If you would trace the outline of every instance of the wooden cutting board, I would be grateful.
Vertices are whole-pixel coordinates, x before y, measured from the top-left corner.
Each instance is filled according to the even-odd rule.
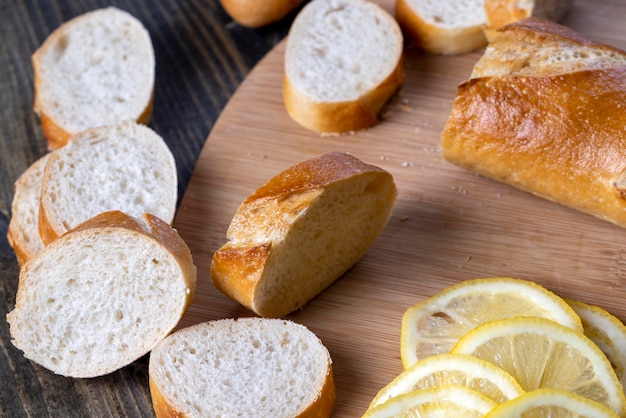
[[[392,173],[400,193],[388,226],[367,254],[356,266],[290,319],[306,325],[319,336],[332,354],[337,393],[335,417],[360,416],[376,393],[402,370],[399,352],[401,316],[407,308],[453,284],[478,277],[509,276],[533,280],[563,296],[596,304],[626,320],[626,230],[476,175],[445,162],[439,152],[439,137],[450,110],[458,83],[467,78],[482,51],[455,57],[428,56],[416,50],[406,50],[406,83],[384,111],[382,121],[374,128],[347,136],[322,137],[295,124],[284,111],[281,88],[284,40],[256,66],[234,95],[214,127],[201,154],[174,224],[191,249],[198,269],[197,293],[180,326],[221,318],[253,315],[213,288],[208,270],[213,252],[225,242],[225,234],[233,213],[244,198],[284,168],[327,151],[349,152]],[[626,36],[623,23],[626,16],[626,2],[620,0],[586,1],[576,1],[565,23],[596,40],[626,49]],[[391,11],[391,0],[380,2]]]

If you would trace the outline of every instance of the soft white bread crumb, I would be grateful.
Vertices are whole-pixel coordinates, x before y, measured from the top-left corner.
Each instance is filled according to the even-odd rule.
[[[86,220],[102,212],[113,210],[119,210],[136,218],[145,213],[150,213],[169,223],[173,221],[177,199],[177,175],[174,157],[161,137],[148,127],[132,122],[126,122],[119,125],[97,127],[74,135],[66,146],[53,152],[46,165],[42,182],[39,230],[42,240],[46,244]]]
[[[7,240],[14,250],[17,258],[20,265],[22,265],[29,259],[43,249],[44,245],[40,237],[38,229],[41,187],[44,169],[50,154],[45,154],[28,167],[26,171],[16,180],[14,187],[14,195],[12,203],[12,212],[10,221],[7,232]]]
[[[163,221],[148,214],[138,221],[119,212],[108,212],[91,219],[52,243],[27,262],[21,270],[15,308],[7,315],[13,344],[24,352],[26,357],[58,374],[75,377],[92,377],[109,373],[126,365],[147,353],[175,327],[189,304],[195,288],[196,272],[189,250],[176,231]]]
[[[149,34],[141,22],[126,12],[110,7],[83,14],[67,22],[54,31],[32,56],[35,80],[35,91],[34,110],[40,115],[43,129],[50,149],[56,149],[65,144],[69,136],[96,126],[116,124],[126,120],[147,123],[151,115],[155,70],[155,61],[153,48]]]
[[[151,393],[157,417],[181,416],[192,417],[270,417],[274,418],[309,417],[328,417],[332,413],[335,397],[330,354],[316,335],[304,326],[291,321],[259,318],[241,318],[216,320],[181,329],[165,339],[155,347],[150,356],[149,372]]]
[[[429,52],[435,54],[455,55],[469,52],[485,46],[487,42],[483,30],[486,20],[484,5],[484,0],[396,0],[396,17],[408,42]]]
[[[402,34],[394,18],[376,4],[363,0],[314,0],[302,9],[293,23],[288,36],[285,56],[284,93],[285,105],[290,116],[304,127],[323,133],[339,133],[366,128],[377,122],[377,115],[390,97],[403,82],[402,55],[403,47]]]
[[[239,207],[232,220],[227,233],[228,241],[214,253],[211,266],[211,274],[214,285],[223,292],[259,315],[267,317],[282,317],[302,307],[341,276],[363,256],[387,224],[397,193],[391,174],[381,168],[367,164],[349,154],[327,153],[292,166],[277,175],[247,198]]]

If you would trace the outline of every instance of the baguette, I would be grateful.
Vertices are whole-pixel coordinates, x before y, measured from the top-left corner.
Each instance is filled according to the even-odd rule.
[[[475,66],[470,80],[460,84],[450,115],[442,133],[441,144],[443,157],[450,162],[520,189],[622,226],[626,226],[626,145],[622,139],[626,126],[626,114],[623,107],[626,102],[626,51],[593,42],[571,29],[549,21],[531,17],[503,27]]]
[[[23,265],[26,261],[43,249],[44,245],[40,237],[38,230],[41,187],[44,169],[50,154],[48,153],[37,160],[16,180],[14,187],[14,195],[12,203],[12,213],[7,232],[7,240],[15,252],[19,265]]]
[[[324,134],[340,134],[365,129],[378,123],[378,115],[386,103],[405,81],[402,63],[403,41],[401,31],[394,18],[376,4],[363,0],[314,0],[302,9],[292,24],[287,40],[283,84],[284,105],[289,116],[303,127]]]
[[[211,266],[211,276],[215,287],[257,314],[266,317],[282,317],[302,307],[336,280],[362,257],[386,225],[396,198],[397,191],[391,174],[377,167],[367,164],[348,154],[328,153],[297,164],[280,173],[246,199],[237,210],[228,229],[228,241],[214,253]]]
[[[302,3],[302,0],[220,0],[221,4],[228,15],[240,25],[251,28],[259,28],[278,21],[282,19],[286,16]]]
[[[395,14],[399,24],[408,43],[432,54],[457,55],[473,51],[485,46],[487,42],[483,29],[486,19],[484,0],[470,0],[466,1],[448,0],[397,0]]]
[[[487,40],[490,41],[496,36],[498,28],[522,19],[533,16],[540,18],[557,22],[561,21],[566,15],[572,6],[572,0],[528,0],[524,1],[514,0],[484,0],[484,5],[486,17],[486,21],[484,29]]]
[[[101,212],[119,210],[135,217],[150,213],[169,223],[173,221],[177,200],[177,175],[174,157],[162,138],[148,127],[131,122],[125,122],[119,125],[103,126],[84,131],[72,137],[66,146],[53,152],[45,167],[40,200],[39,233],[44,244],[48,244],[70,229]]]
[[[34,71],[34,111],[39,115],[44,135],[47,139],[49,149],[57,149],[66,144],[70,136],[92,127],[115,124],[128,120],[147,124],[151,117],[155,74],[155,59],[150,35],[142,23],[128,13],[113,7],[108,7],[81,15],[63,24],[50,35],[31,57]]]
[[[318,337],[304,326],[290,321],[275,319],[253,318],[215,320],[184,328],[167,337],[155,347],[150,356],[149,369],[150,388],[154,409],[158,418],[175,416],[198,417],[220,416],[229,417],[271,417],[275,418],[308,417],[330,417],[334,406],[335,392],[330,354]]]
[[[107,374],[124,366],[146,354],[174,328],[189,305],[195,289],[196,270],[189,250],[176,231],[163,221],[148,214],[136,220],[118,211],[102,213],[80,225],[45,248],[21,268],[15,308],[7,315],[13,344],[24,352],[25,357],[58,374],[74,377],[93,377]]]

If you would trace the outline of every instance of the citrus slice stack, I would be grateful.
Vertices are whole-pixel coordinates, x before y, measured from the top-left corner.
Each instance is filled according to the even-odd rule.
[[[591,339],[605,354],[615,370],[617,376],[623,386],[626,386],[626,327],[619,319],[598,306],[591,305],[578,301],[567,300],[568,304],[569,303],[582,320],[585,335]]]
[[[408,309],[402,319],[401,342],[401,357],[404,368],[408,368],[421,358],[436,354],[447,353],[461,337],[473,328],[489,321],[519,316],[527,316],[547,318],[579,331],[583,329],[580,319],[571,307],[561,298],[538,284],[524,280],[509,278],[485,278],[466,281],[453,286],[426,300]]]
[[[452,349],[452,353],[471,355],[486,360],[503,369],[513,376],[526,391],[542,388],[553,388],[565,390],[600,403],[610,408],[619,415],[626,414],[626,399],[621,385],[610,363],[602,351],[588,338],[581,333],[550,320],[542,318],[516,317],[489,322],[475,328],[462,337]]]
[[[366,411],[362,418],[384,418],[447,417],[482,418],[498,404],[475,390],[462,386],[449,385],[406,393],[390,399],[386,402]]]
[[[399,375],[379,392],[370,404],[369,408],[375,407],[394,397],[417,390],[422,390],[451,385],[464,386],[479,392],[498,403],[515,398],[521,395],[524,391],[517,381],[509,374],[502,369],[489,362],[469,355],[449,354],[434,355],[419,361]]]
[[[527,392],[517,398],[498,405],[487,414],[486,418],[540,417],[577,418],[585,417],[592,418],[618,418],[619,416],[613,411],[607,407],[599,403],[566,391],[557,389],[538,389],[533,391]]]

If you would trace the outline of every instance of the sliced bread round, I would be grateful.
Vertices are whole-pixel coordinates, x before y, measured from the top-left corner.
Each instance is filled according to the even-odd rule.
[[[294,21],[287,38],[283,84],[284,101],[288,114],[297,122],[308,129],[327,134],[342,133],[364,129],[377,123],[379,112],[404,81],[402,62],[403,40],[400,29],[394,18],[373,2],[362,0],[314,0],[303,8]]]
[[[253,193],[239,207],[232,220],[227,233],[228,241],[214,253],[211,266],[211,277],[216,288],[259,315],[266,317],[282,317],[302,307],[340,277],[363,256],[387,224],[397,195],[397,190],[391,174],[381,168],[367,164],[353,156],[342,153],[327,153],[287,168]]]
[[[220,0],[223,7],[230,17],[238,23],[244,26],[252,28],[258,28],[278,21],[283,18],[295,9],[303,0]]]
[[[334,406],[335,393],[330,354],[316,335],[304,326],[291,321],[259,318],[220,319],[180,329],[166,338],[153,349],[150,356],[149,371],[150,388],[156,417],[186,416],[191,417],[270,417],[274,418],[311,417],[330,417]]]
[[[152,43],[148,32],[141,22],[126,12],[113,7],[109,7],[87,13],[70,20],[55,30],[32,56],[35,89],[34,110],[39,114],[44,134],[48,141],[48,149],[56,149],[64,145],[71,135],[95,126],[115,124],[128,120],[147,123],[151,117],[155,69],[155,59]]]
[[[148,127],[132,122],[125,122],[121,124],[93,128],[73,136],[66,146],[53,152],[46,165],[42,182],[40,205],[39,231],[44,244],[48,244],[61,235],[84,221],[102,212],[113,210],[118,210],[135,217],[150,213],[169,223],[173,221],[177,199],[177,175],[174,157],[161,137]]]
[[[39,218],[41,188],[44,169],[50,155],[49,152],[37,160],[16,180],[14,187],[14,195],[12,203],[12,212],[10,221],[7,232],[7,239],[9,243],[14,250],[19,264],[22,265],[29,259],[43,249],[44,245],[40,237],[38,228]]]
[[[124,366],[146,354],[176,326],[191,300],[195,289],[196,271],[190,251],[177,232],[166,223],[149,214],[137,220],[120,212],[107,212],[90,219],[45,248],[21,268],[15,308],[7,315],[13,344],[24,352],[24,356],[58,374],[75,377],[92,377],[107,374]]]
[[[486,22],[486,16],[484,6],[484,0],[396,0],[396,17],[408,42],[432,54],[455,55],[465,53],[481,48],[487,43],[483,28]]]

